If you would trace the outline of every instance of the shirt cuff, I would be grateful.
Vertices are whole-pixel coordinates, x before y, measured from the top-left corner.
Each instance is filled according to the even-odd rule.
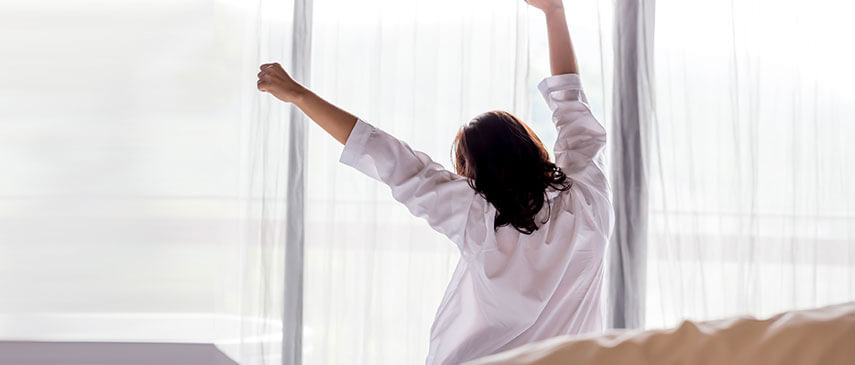
[[[540,82],[537,87],[543,97],[548,99],[551,92],[558,90],[577,90],[581,89],[581,81],[578,74],[562,74],[548,77]]]
[[[343,164],[354,167],[363,153],[368,140],[376,128],[358,118],[357,121],[350,134],[346,142],[339,160]]]

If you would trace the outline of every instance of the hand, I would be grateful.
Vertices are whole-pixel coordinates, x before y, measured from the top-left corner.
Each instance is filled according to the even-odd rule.
[[[553,10],[559,9],[563,9],[563,4],[562,0],[525,0],[528,4],[545,12],[548,13]]]
[[[285,102],[293,103],[305,94],[307,90],[301,85],[292,79],[289,74],[285,71],[279,63],[270,63],[261,65],[258,75],[257,87],[260,91],[269,93],[279,99]]]

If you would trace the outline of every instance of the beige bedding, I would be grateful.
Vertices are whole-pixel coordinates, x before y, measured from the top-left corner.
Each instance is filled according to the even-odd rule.
[[[530,344],[508,351],[471,361],[466,365],[533,364],[549,365],[554,364],[723,364],[729,365],[756,364],[838,364],[855,365],[855,301],[816,309],[785,312],[764,320],[742,317],[706,322],[684,321],[678,328],[663,330],[633,331],[617,331],[597,336],[564,336]]]

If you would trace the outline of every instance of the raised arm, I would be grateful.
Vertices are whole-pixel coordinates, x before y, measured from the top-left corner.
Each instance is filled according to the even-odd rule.
[[[279,99],[286,102],[292,103],[300,109],[311,119],[342,144],[345,144],[357,121],[356,117],[321,98],[292,79],[279,63],[262,64],[258,76],[257,86],[260,91],[267,92]]]
[[[604,170],[604,158],[602,151],[606,142],[606,130],[593,115],[582,87],[575,54],[572,46],[561,0],[528,0],[529,4],[542,10],[545,14],[548,32],[551,70],[553,75],[543,80],[538,87],[552,113],[552,119],[556,126],[558,134],[554,147],[555,163],[570,177],[575,181],[584,183],[600,191],[608,191]]]
[[[486,204],[469,185],[467,179],[444,169],[442,165],[433,161],[424,153],[413,150],[405,143],[328,102],[319,97],[292,79],[278,63],[262,65],[258,77],[258,89],[271,94],[280,100],[295,104],[317,124],[344,145],[340,161],[389,186],[393,197],[405,205],[413,215],[424,218],[431,227],[448,237],[457,244],[463,253],[470,252],[475,246],[465,244],[465,228],[470,216],[476,219],[484,216],[483,210]]]
[[[543,11],[545,15],[547,26],[550,57],[550,63],[552,75],[571,74],[578,74],[578,68],[576,58],[570,37],[566,21],[562,0],[527,0],[527,3]]]

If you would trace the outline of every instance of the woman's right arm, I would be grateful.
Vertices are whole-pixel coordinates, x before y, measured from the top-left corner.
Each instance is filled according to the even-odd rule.
[[[578,67],[573,47],[571,41],[566,21],[562,0],[527,0],[528,3],[544,12],[546,18],[550,58],[550,63],[552,75],[571,74],[578,74]]]
[[[262,65],[258,77],[258,89],[286,102],[294,104],[310,118],[344,146],[340,161],[389,186],[394,198],[404,204],[413,215],[424,218],[432,228],[450,238],[465,253],[473,249],[465,245],[464,234],[470,217],[483,217],[483,201],[476,200],[477,194],[469,185],[467,179],[444,169],[442,165],[433,161],[424,153],[413,150],[405,143],[323,99],[298,83],[277,63]]]
[[[294,104],[312,120],[321,127],[340,143],[345,144],[357,121],[356,117],[315,94],[295,81],[278,63],[262,64],[258,76],[257,88],[261,91],[269,93],[282,101]]]

